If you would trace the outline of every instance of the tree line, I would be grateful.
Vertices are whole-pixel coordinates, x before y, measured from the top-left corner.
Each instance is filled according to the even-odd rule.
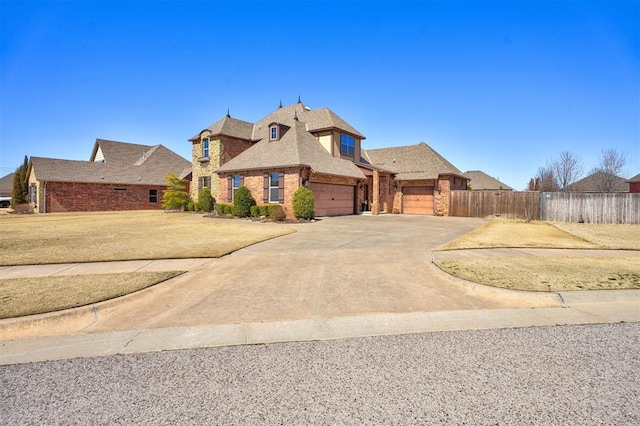
[[[558,157],[550,158],[545,165],[540,167],[536,175],[529,180],[528,191],[559,192],[568,191],[571,185],[583,178],[585,169],[582,160],[575,154],[565,150]],[[628,161],[625,153],[614,149],[608,149],[602,151],[596,163],[589,171],[597,191],[602,192],[614,192],[618,181],[625,173],[625,169]]]

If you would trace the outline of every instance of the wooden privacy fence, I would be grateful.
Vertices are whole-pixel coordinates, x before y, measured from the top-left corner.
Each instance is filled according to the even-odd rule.
[[[454,216],[467,217],[503,217],[512,219],[539,220],[563,222],[608,223],[640,224],[640,194],[634,193],[615,193],[533,192],[497,191],[451,191],[450,215]]]
[[[541,218],[546,221],[590,223],[640,224],[640,193],[574,193],[568,192],[548,193],[541,193]]]
[[[487,217],[491,216],[515,219],[540,220],[540,192],[490,191],[457,191],[451,191],[450,210],[451,216],[470,217]]]

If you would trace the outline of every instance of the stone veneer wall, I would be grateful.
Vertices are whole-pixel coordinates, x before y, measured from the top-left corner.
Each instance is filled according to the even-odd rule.
[[[206,176],[211,177],[211,182],[210,187],[213,197],[217,200],[225,198],[226,194],[221,188],[221,178],[214,172],[221,166],[247,149],[252,145],[249,141],[241,139],[224,136],[209,137],[209,133],[205,131],[201,135],[200,141],[194,142],[192,146],[192,181],[190,191],[191,198],[197,201],[199,192],[199,178]],[[209,148],[209,161],[201,161],[202,157],[202,138],[210,137]]]

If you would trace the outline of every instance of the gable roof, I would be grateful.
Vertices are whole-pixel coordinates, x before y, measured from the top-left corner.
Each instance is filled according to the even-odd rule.
[[[571,192],[629,192],[629,185],[626,179],[613,175],[608,175],[602,172],[596,172],[572,184],[567,186],[566,191]],[[604,184],[606,188],[602,188]]]
[[[93,183],[153,185],[166,185],[166,173],[182,174],[185,169],[191,166],[190,162],[162,145],[151,146],[97,139],[91,157],[91,161],[82,161],[35,157],[30,158],[28,174],[33,170],[37,180],[43,181]],[[99,159],[103,156],[104,160]]]
[[[366,138],[352,126],[332,111],[325,107],[313,110],[299,102],[292,105],[280,107],[254,124],[227,116],[207,128],[213,136],[218,135],[226,135],[256,142],[268,137],[268,126],[273,123],[284,124],[290,126],[297,120],[306,124],[306,130],[310,132],[320,131],[335,128],[361,139]],[[188,139],[193,142],[200,139],[201,132]]]
[[[513,188],[507,185],[495,178],[490,176],[482,171],[477,170],[473,171],[467,171],[462,175],[470,180],[468,184],[473,190],[513,190]]]
[[[398,180],[436,179],[441,175],[449,174],[463,177],[462,172],[424,142],[415,145],[377,149],[363,151],[364,159],[373,165],[395,172]]]
[[[293,120],[290,127],[284,131],[279,140],[270,142],[269,138],[265,138],[226,163],[216,170],[216,173],[264,169],[273,169],[290,167],[309,166],[314,172],[332,175],[351,177],[361,179],[365,177],[355,164],[350,161],[333,157],[307,130],[305,123]]]
[[[637,174],[637,175],[629,179],[626,183],[635,183],[640,182],[640,174]]]
[[[11,195],[13,191],[13,184],[15,173],[10,173],[0,178],[0,195],[5,195],[3,194]]]

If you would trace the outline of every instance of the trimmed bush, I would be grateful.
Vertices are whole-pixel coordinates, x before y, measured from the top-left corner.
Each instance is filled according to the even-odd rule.
[[[199,210],[206,212],[211,212],[214,207],[215,200],[212,195],[210,190],[206,188],[202,188],[204,189],[199,192],[198,198]]]
[[[285,219],[285,214],[283,209],[281,205],[278,204],[268,205],[269,217],[269,218],[275,221],[281,221]]]
[[[313,192],[309,189],[305,187],[300,187],[294,192],[292,200],[294,217],[298,219],[304,219],[308,220],[313,219],[315,215],[314,208],[314,197]]]
[[[269,206],[267,205],[261,205],[259,206],[258,206],[260,210],[260,216],[264,216],[265,217],[269,215]]]
[[[218,216],[224,216],[227,214],[231,214],[231,210],[232,206],[227,204],[219,203],[215,205],[217,210]]]
[[[246,217],[250,216],[251,212],[250,207],[256,204],[249,190],[246,186],[242,185],[235,190],[233,203],[234,207],[232,214],[238,217]]]
[[[250,207],[251,217],[257,218],[260,217],[260,207],[258,206],[252,206]]]

